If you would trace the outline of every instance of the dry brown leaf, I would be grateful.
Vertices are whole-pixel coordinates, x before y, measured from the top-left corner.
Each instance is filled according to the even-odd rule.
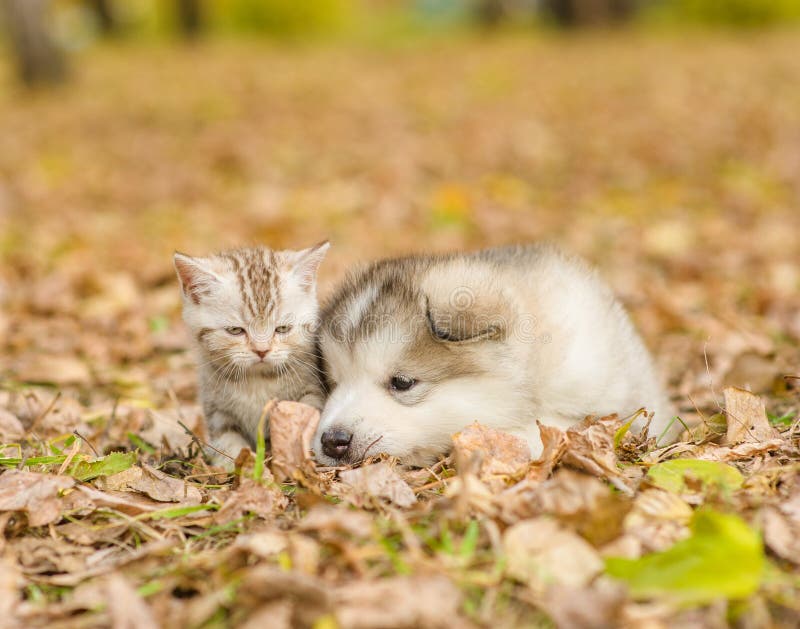
[[[312,508],[308,513],[298,524],[298,530],[317,533],[324,539],[334,538],[342,534],[351,536],[355,538],[367,538],[371,536],[373,529],[372,520],[365,512],[348,509],[344,509],[325,504],[321,504]]]
[[[319,410],[299,402],[281,401],[271,411],[269,417],[269,429],[272,457],[272,472],[279,481],[289,478],[294,478],[296,473],[300,472],[311,464],[311,444],[319,422]]]
[[[229,493],[221,508],[212,517],[217,524],[223,524],[240,518],[247,514],[252,513],[264,519],[272,519],[276,513],[285,509],[288,501],[274,482],[265,484],[246,477],[241,479],[239,487]],[[265,469],[265,474],[269,473]]]
[[[322,616],[333,612],[331,589],[324,581],[298,572],[287,572],[276,567],[268,565],[260,565],[245,571],[238,592],[242,604],[249,608],[259,607],[261,603],[291,600],[295,602],[293,609],[292,626],[310,626]]]
[[[563,585],[551,585],[538,602],[559,629],[606,629],[620,625],[622,609],[626,599],[624,586],[601,578],[591,587],[574,587]]]
[[[0,555],[0,618],[11,621],[15,618],[15,610],[20,601],[20,591],[22,583],[22,576],[18,565],[10,556]],[[12,622],[9,628],[17,626],[17,623]]]
[[[52,383],[60,385],[89,384],[92,379],[91,373],[85,362],[72,355],[32,354],[17,367],[17,377],[22,381],[38,383]]]
[[[107,598],[110,603],[108,607],[112,622],[112,629],[158,629],[159,625],[148,606],[128,581],[120,573],[114,573],[108,577],[106,585]]]
[[[618,492],[613,492],[607,484],[594,477],[567,469],[561,469],[549,480],[541,484],[530,499],[531,511],[530,515],[547,514],[557,516],[562,523],[567,525],[593,544],[602,545],[621,535],[624,519],[632,507],[630,499]]]
[[[292,629],[293,604],[289,601],[285,600],[270,603],[262,606],[249,616],[245,622],[240,625],[240,629]]]
[[[526,584],[537,594],[543,594],[550,585],[560,585],[580,588],[586,586],[596,576],[602,572],[604,565],[598,554],[589,543],[574,533],[561,527],[556,520],[548,517],[540,517],[522,521],[511,526],[503,535],[503,547],[507,562],[507,573],[514,578]]]
[[[539,428],[543,449],[541,456],[531,464],[530,469],[527,475],[527,479],[534,481],[542,481],[549,477],[556,465],[561,459],[568,446],[568,439],[565,432],[556,427],[544,425],[537,420],[537,424]]]
[[[761,515],[764,540],[769,549],[780,557],[795,564],[800,565],[800,523],[793,522],[777,509],[771,507],[764,510]]]
[[[447,578],[440,576],[416,576],[412,577],[397,577],[373,581],[357,581],[338,588],[333,595],[336,608],[336,616],[341,626],[353,629],[393,629],[397,628],[422,629],[449,628],[469,625],[459,615],[461,596],[459,589]]]
[[[597,419],[593,418],[588,418],[567,430],[568,445],[563,457],[563,462],[597,476],[605,476],[612,480],[621,476],[617,467],[617,458],[614,449],[614,435],[621,425],[621,420],[615,415]]]
[[[474,423],[452,437],[456,462],[460,471],[466,471],[471,462],[477,459],[479,463],[478,477],[493,490],[500,490],[510,482],[521,478],[527,470],[530,462],[530,448],[526,441],[519,437]]]
[[[640,493],[633,502],[633,507],[624,520],[624,527],[626,534],[638,540],[644,549],[654,552],[665,550],[678,541],[687,537],[690,533],[688,525],[692,515],[692,510],[689,504],[673,493],[657,488],[651,488]]]
[[[164,508],[163,504],[133,492],[107,491],[100,491],[88,485],[79,485],[76,490],[64,499],[65,509],[78,510],[85,513],[89,513],[101,507],[108,508],[130,515],[138,515],[142,513],[159,510]]]
[[[175,478],[147,465],[140,466],[134,466],[112,476],[99,478],[95,483],[98,488],[108,491],[136,491],[144,494],[160,502],[180,502],[189,505],[200,504],[202,496],[198,488],[180,479]]]
[[[341,482],[337,488],[337,493],[356,506],[361,507],[372,504],[377,500],[385,500],[403,508],[411,507],[417,501],[416,496],[408,484],[398,475],[396,471],[385,462],[381,462],[363,467],[340,472],[339,477]]]
[[[727,420],[727,432],[725,442],[729,445],[736,445],[744,442],[753,443],[760,443],[776,439],[779,435],[778,431],[770,425],[763,400],[759,397],[748,391],[734,387],[729,387],[724,390],[724,398]]]
[[[75,482],[72,477],[38,473],[16,470],[10,470],[0,475],[0,511],[26,512],[30,526],[40,526],[58,521],[61,517],[62,509],[60,493],[74,486]]]

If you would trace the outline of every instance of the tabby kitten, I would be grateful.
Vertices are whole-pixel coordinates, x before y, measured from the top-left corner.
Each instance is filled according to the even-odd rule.
[[[257,425],[265,403],[272,398],[299,401],[321,409],[324,397],[317,366],[315,343],[318,314],[316,291],[317,270],[329,247],[328,241],[300,251],[274,251],[264,247],[236,249],[207,257],[196,258],[175,252],[174,263],[182,291],[184,320],[191,332],[198,358],[200,398],[209,430],[210,444],[209,455],[215,464],[230,467],[243,446],[255,449]]]

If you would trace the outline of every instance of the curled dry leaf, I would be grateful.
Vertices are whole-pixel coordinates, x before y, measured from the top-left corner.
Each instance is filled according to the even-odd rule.
[[[776,439],[779,435],[777,430],[770,425],[763,400],[759,397],[748,391],[734,387],[729,387],[724,390],[724,397],[727,421],[726,445],[736,445],[744,442],[753,443],[760,443]]]
[[[30,526],[40,526],[58,521],[61,517],[62,505],[60,493],[74,486],[75,481],[72,477],[15,470],[10,470],[0,475],[0,511],[26,512]]]
[[[311,455],[310,451],[311,443],[319,421],[319,410],[300,402],[280,401],[271,411],[269,417],[269,430],[272,453],[272,470],[277,479],[295,478],[296,474],[311,465]]]
[[[285,509],[287,504],[287,499],[274,483],[263,484],[246,477],[241,479],[239,487],[230,492],[219,511],[214,514],[213,519],[218,524],[223,524],[242,517],[248,513],[252,513],[264,519],[272,519],[276,513]]]
[[[594,475],[608,477],[619,489],[629,492],[627,486],[622,482],[620,473],[617,467],[617,458],[614,448],[614,435],[621,425],[621,420],[615,415],[597,419],[589,418],[568,429],[567,434],[568,444],[563,457],[563,462]]]
[[[385,500],[403,508],[407,508],[415,504],[417,499],[412,489],[388,463],[381,462],[359,468],[343,471],[339,475],[341,483],[336,489],[338,494],[356,506],[367,506],[377,500]]]
[[[425,628],[430,629],[469,626],[459,615],[461,596],[459,589],[448,579],[440,576],[417,576],[413,577],[398,577],[374,581],[360,581],[351,583],[337,589],[334,594],[337,618],[340,626],[355,629]]]
[[[477,458],[479,464],[478,477],[494,490],[500,490],[511,481],[517,480],[524,475],[530,462],[530,448],[525,439],[500,431],[474,423],[461,432],[454,434],[452,438],[457,465],[461,471]]]
[[[568,439],[566,434],[561,430],[555,427],[545,425],[537,420],[537,424],[539,428],[543,448],[541,456],[531,464],[527,477],[531,481],[542,481],[549,477],[555,466],[561,459],[568,446]]]
[[[554,584],[580,588],[589,584],[603,569],[603,563],[598,554],[589,543],[576,534],[563,528],[554,520],[548,517],[539,517],[533,519],[521,521],[507,529],[503,536],[503,546],[507,562],[507,571],[510,576],[526,584],[537,594],[543,594],[549,586]]]
[[[101,477],[94,482],[99,488],[108,491],[136,491],[144,494],[160,502],[180,502],[189,505],[201,503],[202,496],[198,488],[182,480],[175,478],[147,465],[133,466],[122,472],[106,477]]]

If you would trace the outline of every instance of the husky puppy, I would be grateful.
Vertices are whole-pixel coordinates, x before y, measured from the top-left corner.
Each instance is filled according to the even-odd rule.
[[[451,447],[451,435],[474,421],[522,436],[529,442],[533,457],[541,454],[542,446],[536,420],[565,429],[588,415],[631,414],[643,406],[655,413],[649,434],[673,439],[679,433],[670,404],[660,385],[650,357],[626,313],[611,291],[585,263],[548,246],[510,246],[466,254],[412,257],[380,261],[348,277],[323,309],[319,341],[329,392],[313,447],[319,462],[331,465],[356,462],[383,451],[413,465],[428,465]]]

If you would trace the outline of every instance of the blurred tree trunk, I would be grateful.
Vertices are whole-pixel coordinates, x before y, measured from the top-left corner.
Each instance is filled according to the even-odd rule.
[[[2,6],[12,48],[17,60],[18,73],[22,81],[28,85],[60,82],[66,77],[66,65],[61,51],[53,40],[49,31],[48,14],[49,0],[0,0]]]
[[[566,27],[621,22],[631,18],[637,7],[637,0],[543,0],[543,8],[551,14],[559,25]]]
[[[176,4],[178,24],[180,30],[184,37],[189,38],[196,38],[200,33],[203,26],[203,13],[201,5],[201,0],[176,0]]]
[[[117,24],[115,18],[111,0],[88,0],[88,4],[96,16],[100,30],[105,35],[112,35],[116,30]]]

